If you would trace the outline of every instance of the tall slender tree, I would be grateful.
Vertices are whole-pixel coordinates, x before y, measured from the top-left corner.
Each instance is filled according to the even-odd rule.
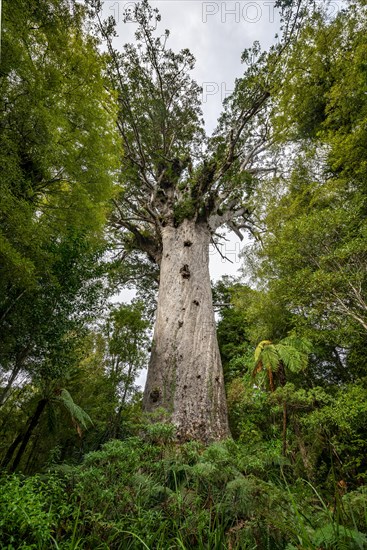
[[[3,5],[3,48],[0,64],[0,366],[0,406],[4,403],[20,375],[25,372],[32,375],[42,365],[60,365],[67,354],[68,342],[76,339],[77,325],[80,329],[82,313],[89,316],[96,303],[102,251],[101,235],[112,193],[120,142],[115,125],[116,108],[107,89],[103,58],[98,51],[96,38],[85,32],[88,20],[85,7],[77,4],[72,12],[69,0],[4,0]]]
[[[272,292],[291,311],[298,313],[298,323],[320,335],[323,331],[325,339],[346,349],[355,341],[358,349],[365,340],[367,328],[367,248],[366,244],[367,164],[367,142],[366,43],[367,21],[364,1],[351,2],[332,21],[318,13],[302,30],[296,44],[289,51],[287,77],[278,98],[279,106],[274,123],[289,128],[284,134],[284,151],[292,149],[295,153],[293,159],[289,156],[289,175],[282,183],[282,193],[277,201],[273,195],[259,192],[267,211],[266,220],[267,231],[259,254],[261,267],[256,276],[267,281]]]

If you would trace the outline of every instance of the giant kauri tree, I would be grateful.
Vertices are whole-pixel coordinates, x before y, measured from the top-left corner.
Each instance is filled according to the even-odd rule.
[[[234,93],[228,100],[215,132],[210,139],[205,136],[201,112],[201,89],[189,75],[195,63],[192,55],[186,48],[177,54],[167,47],[168,31],[161,35],[155,33],[161,17],[145,0],[124,16],[137,22],[136,43],[125,45],[121,52],[113,47],[115,28],[112,20],[102,23],[99,14],[100,2],[94,2],[97,18],[111,57],[110,75],[118,94],[119,110],[119,126],[124,152],[121,177],[124,190],[116,201],[112,221],[117,241],[123,244],[124,256],[143,252],[159,269],[159,292],[155,327],[144,398],[144,407],[147,412],[164,407],[170,414],[180,440],[197,439],[208,441],[227,437],[229,433],[222,368],[217,341],[209,271],[209,246],[220,228],[226,226],[240,235],[252,225],[250,202],[251,191],[260,173],[274,169],[266,161],[264,153],[272,139],[267,122],[269,101],[287,44],[298,25],[302,7],[301,2],[280,2],[283,14],[283,39],[266,54],[259,52],[258,44],[244,55],[248,63],[253,54],[258,54],[257,63],[250,64],[243,78],[237,81]]]

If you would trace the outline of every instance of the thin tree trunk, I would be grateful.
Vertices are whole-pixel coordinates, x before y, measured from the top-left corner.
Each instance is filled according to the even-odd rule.
[[[21,442],[24,436],[25,432],[25,430],[23,430],[23,431],[19,433],[8,449],[2,461],[1,466],[1,467],[5,469],[11,461],[11,460],[16,449]]]
[[[283,456],[286,456],[287,444],[287,406],[285,401],[284,400],[283,407],[283,420],[282,439],[282,452]]]
[[[17,407],[18,406],[22,396],[25,392],[27,388],[25,386],[22,388],[17,388],[17,392],[16,399],[13,399],[11,406],[7,408],[6,415],[4,415],[4,418],[0,428],[0,434],[2,434],[6,432],[7,431],[7,427],[9,423],[12,419],[13,412]]]
[[[133,363],[132,360],[129,364],[129,366],[125,381],[124,387],[124,391],[120,402],[121,404],[120,408],[124,405],[127,397],[128,390],[131,388],[133,380],[132,376],[133,368]]]
[[[284,457],[286,455],[287,445],[287,427],[288,419],[287,408],[287,404],[284,399],[283,406],[283,415],[282,438],[282,453]],[[286,384],[286,373],[284,365],[282,361],[280,361],[278,369],[279,381],[280,384],[283,388]]]
[[[123,405],[120,405],[116,413],[114,420],[113,434],[112,437],[118,440],[121,436],[121,418],[123,407]]]
[[[129,388],[129,381],[131,386],[131,381],[130,379],[133,367],[130,363],[127,375],[123,393],[114,421],[114,433],[113,437],[117,439],[121,437],[121,422],[122,412],[125,406],[125,400],[126,402],[127,395]]]
[[[167,226],[162,231],[163,253],[160,268],[160,282],[157,313],[152,349],[143,403],[145,411],[153,411],[162,406],[171,414],[171,422],[176,425],[178,437],[182,441],[196,439],[206,442],[223,439],[230,435],[228,423],[223,373],[217,340],[209,271],[209,250],[210,234],[206,225],[185,220],[178,228]]]
[[[29,420],[28,425],[25,431],[21,434],[20,441],[20,446],[10,469],[11,472],[15,472],[26,449],[27,445],[34,430],[38,424],[41,416],[45,408],[48,401],[47,399],[41,399],[38,403],[35,412]],[[15,452],[17,445],[13,448],[14,444],[10,447],[13,447],[12,454]],[[11,456],[7,463],[10,462]]]
[[[18,353],[16,357],[14,366],[9,378],[6,386],[1,393],[0,398],[0,407],[3,406],[9,394],[13,384],[21,370],[23,366],[25,360],[30,350],[30,346],[23,349]]]
[[[26,290],[25,288],[24,290],[19,293],[12,301],[7,307],[4,311],[0,316],[0,323],[2,323],[7,316],[11,310],[23,295],[25,294]],[[1,1],[0,3],[0,11],[1,9]]]
[[[21,367],[20,365],[15,364],[15,365],[8,380],[7,384],[1,393],[0,398],[0,407],[4,405],[6,401],[12,387],[12,386],[20,371]]]
[[[23,468],[23,472],[28,475],[31,475],[35,470],[34,466],[35,466],[37,456],[36,455],[36,450],[38,446],[38,443],[40,439],[41,432],[42,431],[38,430],[35,437],[33,439],[32,446],[29,452],[26,464]]]
[[[310,481],[313,481],[314,477],[313,467],[306,447],[304,443],[301,431],[297,419],[294,422],[294,430],[296,437],[302,460],[307,476]]]
[[[274,392],[275,390],[275,388],[274,383],[272,370],[270,366],[268,368],[268,372],[269,384],[271,392]]]

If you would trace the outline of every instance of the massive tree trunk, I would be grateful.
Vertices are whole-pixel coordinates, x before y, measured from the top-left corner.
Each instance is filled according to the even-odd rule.
[[[178,437],[181,441],[196,439],[206,442],[222,439],[230,436],[229,432],[223,374],[217,339],[209,272],[209,254],[210,232],[207,225],[186,220],[178,227],[167,226],[162,229],[163,250],[160,268],[160,282],[157,315],[147,380],[144,395],[144,409],[151,412],[162,406],[170,413],[172,423],[176,425]]]

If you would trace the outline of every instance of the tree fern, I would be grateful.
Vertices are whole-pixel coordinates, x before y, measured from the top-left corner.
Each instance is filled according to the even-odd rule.
[[[253,374],[254,376],[263,369],[274,372],[278,370],[281,364],[292,372],[298,372],[306,368],[308,360],[308,355],[311,351],[311,343],[307,340],[293,335],[283,339],[277,345],[268,340],[261,341],[256,348],[254,355],[254,369]]]
[[[270,340],[265,340],[259,343],[255,351],[254,357],[255,361],[253,375],[254,377],[264,369],[267,373],[271,393],[275,392],[275,384],[273,374],[275,372],[279,372],[278,377],[278,381],[281,387],[286,386],[286,369],[292,372],[298,372],[306,368],[308,360],[308,354],[312,348],[308,340],[299,338],[294,335],[292,335],[282,340],[277,344],[273,344]],[[284,397],[283,402],[282,442],[282,455],[286,456],[287,438],[287,426],[288,422],[287,403]]]
[[[74,402],[70,394],[66,389],[62,389],[60,395],[55,399],[61,403],[76,423],[86,429],[88,426],[88,424],[93,424],[93,423],[89,415],[79,406]]]

